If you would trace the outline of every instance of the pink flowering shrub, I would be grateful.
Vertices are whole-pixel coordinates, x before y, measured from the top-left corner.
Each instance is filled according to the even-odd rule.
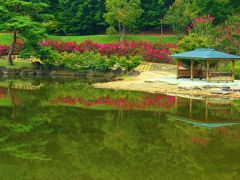
[[[4,45],[0,45],[0,57],[3,56],[4,56],[8,54],[9,46]]]
[[[142,56],[143,60],[146,61],[151,62],[155,62],[172,63],[172,61],[168,56],[172,53],[170,49],[176,48],[176,45],[172,44],[168,44],[154,43],[143,41],[128,41],[105,44],[96,43],[89,40],[83,42],[78,44],[74,42],[63,42],[48,40],[49,41],[44,41],[40,42],[41,47],[42,46],[51,47],[58,51],[59,52],[71,52],[69,53],[76,52],[80,53],[91,52],[98,53],[105,56],[112,56],[112,55],[129,57],[132,56]]]
[[[218,49],[223,51],[229,53],[240,55],[240,19],[239,15],[234,15],[230,17],[229,18],[225,23],[220,29],[217,36],[217,41]]]
[[[15,55],[20,53],[23,48],[24,44],[25,43],[21,40],[17,40],[16,44],[15,45],[14,53]],[[0,45],[0,57],[3,56],[9,55],[8,54],[8,50],[9,52],[10,47],[6,45]]]
[[[189,25],[188,25],[187,29],[188,33],[195,33],[199,35],[208,35],[212,32],[213,28],[212,28],[213,26],[212,25],[214,21],[214,17],[213,17],[209,15],[207,16],[203,16],[195,18],[191,18],[192,23]]]

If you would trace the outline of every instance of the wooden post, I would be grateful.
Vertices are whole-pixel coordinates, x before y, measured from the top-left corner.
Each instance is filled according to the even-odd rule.
[[[210,82],[209,75],[210,61],[211,60],[207,60],[207,75],[206,73],[207,77],[207,81]]]
[[[200,74],[200,80],[202,80],[203,74],[203,61],[201,59],[200,67],[201,65],[200,69],[201,73]]]
[[[205,101],[205,121],[208,121],[209,114],[208,109],[208,104],[209,98],[207,97]]]
[[[191,60],[191,79],[192,81],[194,77],[193,76],[193,60]]]
[[[232,60],[232,80],[234,83],[235,77],[235,60]]]
[[[192,116],[192,107],[193,103],[191,98],[190,101],[190,105],[189,110],[190,108],[189,113],[189,117],[191,120]]]
[[[175,113],[177,116],[178,110],[178,96],[175,96]]]
[[[179,60],[177,60],[177,80],[179,77],[179,68],[180,64],[179,66]]]

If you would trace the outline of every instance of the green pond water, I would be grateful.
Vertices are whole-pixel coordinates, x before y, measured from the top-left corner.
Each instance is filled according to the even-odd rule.
[[[0,180],[34,179],[53,180],[79,180],[110,180],[173,179],[240,179],[240,101],[223,99],[194,99],[156,94],[150,94],[138,92],[120,91],[93,89],[90,84],[106,80],[102,79],[81,79],[77,78],[45,79],[38,78],[32,79],[8,79],[0,78]]]

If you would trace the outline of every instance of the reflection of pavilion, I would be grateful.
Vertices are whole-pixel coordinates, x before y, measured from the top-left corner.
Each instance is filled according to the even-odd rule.
[[[196,98],[195,99],[183,98],[176,97],[175,106],[175,115],[169,115],[168,118],[170,120],[176,120],[181,121],[185,123],[191,124],[195,126],[213,128],[215,127],[228,126],[239,124],[240,124],[240,114],[239,110],[235,107],[233,101],[222,99],[224,100],[218,99],[212,99],[208,98],[204,99]]]

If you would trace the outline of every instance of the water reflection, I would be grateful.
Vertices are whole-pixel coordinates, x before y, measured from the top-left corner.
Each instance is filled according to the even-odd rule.
[[[96,79],[29,79],[23,80],[12,79],[0,81],[0,98],[0,179],[109,179],[211,179],[224,178],[229,179],[240,178],[240,170],[239,165],[240,159],[238,155],[240,146],[240,127],[234,123],[239,123],[240,102],[228,100],[200,99],[191,99],[172,96],[123,91],[100,90],[91,88],[90,84],[97,81]]]
[[[176,97],[175,106],[176,110],[175,115],[176,116],[170,115],[167,117],[171,120],[176,120],[196,126],[206,127],[209,128],[213,128],[225,126],[229,126],[238,125],[240,122],[240,114],[239,103],[240,102],[231,100],[223,99],[214,99],[208,98],[202,99],[194,98],[196,99],[190,98],[182,98]]]

